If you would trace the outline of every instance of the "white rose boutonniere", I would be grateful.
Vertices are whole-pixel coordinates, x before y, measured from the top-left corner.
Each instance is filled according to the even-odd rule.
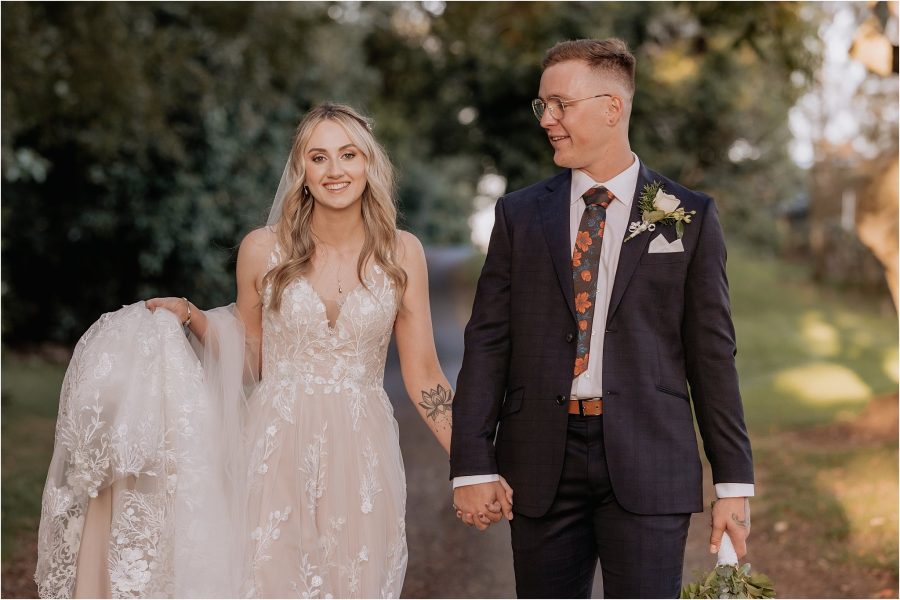
[[[692,215],[696,214],[696,211],[687,212],[684,208],[680,207],[681,201],[676,197],[663,191],[661,183],[655,181],[651,184],[645,185],[639,198],[639,206],[642,216],[642,221],[634,222],[629,225],[630,234],[624,241],[628,241],[644,231],[654,231],[657,223],[664,225],[675,224],[676,234],[678,239],[682,238],[684,231],[684,224],[691,222]]]
[[[680,204],[680,201],[674,196],[666,193],[660,188],[655,195],[654,202],[655,207],[663,211],[668,214],[674,212]]]

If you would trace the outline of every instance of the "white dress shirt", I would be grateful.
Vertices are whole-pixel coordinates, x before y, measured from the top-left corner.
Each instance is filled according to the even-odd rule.
[[[627,228],[640,168],[640,160],[633,154],[633,161],[629,167],[605,182],[596,182],[582,170],[572,170],[569,211],[570,215],[570,241],[576,238],[582,215],[587,208],[581,196],[592,187],[602,185],[615,194],[615,200],[607,206],[604,240],[624,240]],[[589,352],[590,359],[587,370],[573,380],[571,394],[579,398],[602,397],[602,380],[603,346],[610,299],[620,255],[621,243],[603,243],[596,277],[597,289]],[[754,496],[754,484],[720,483],[715,485],[717,498]],[[464,476],[453,478],[453,488],[499,480],[499,474]]]
[[[580,398],[603,397],[602,377],[603,349],[608,309],[622,245],[618,243],[604,243],[608,241],[624,240],[641,162],[633,154],[633,161],[630,166],[607,182],[596,182],[581,170],[573,170],[570,194],[570,240],[575,240],[583,214],[587,208],[581,197],[591,188],[601,184],[616,196],[606,209],[606,220],[596,280],[597,284],[589,352],[589,361],[587,370],[573,380],[571,394]]]

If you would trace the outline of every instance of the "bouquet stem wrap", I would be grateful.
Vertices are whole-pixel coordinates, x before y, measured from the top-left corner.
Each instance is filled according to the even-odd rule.
[[[732,542],[727,532],[723,534],[723,535],[717,557],[717,565],[738,565],[738,558]]]

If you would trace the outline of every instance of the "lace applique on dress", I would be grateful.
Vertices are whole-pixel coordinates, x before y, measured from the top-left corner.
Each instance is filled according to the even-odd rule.
[[[239,578],[228,580],[240,561],[231,562],[231,549],[223,542],[233,506],[225,481],[227,467],[221,451],[221,404],[209,400],[199,359],[188,344],[177,318],[167,311],[149,312],[142,301],[102,316],[78,341],[61,390],[54,451],[43,496],[35,579],[41,597],[73,597],[74,593],[115,597],[217,597],[238,590]],[[105,589],[79,588],[78,573],[91,573],[79,581],[91,581]]]
[[[275,509],[283,510],[278,537],[259,538],[245,592],[257,597],[399,597],[408,558],[404,525],[406,486],[395,418],[383,387],[386,355],[398,307],[394,285],[381,267],[373,265],[363,284],[348,292],[333,327],[328,324],[324,303],[310,284],[302,278],[286,286],[279,311],[271,310],[271,285],[263,289],[262,379],[250,401],[252,420],[249,438],[254,457],[249,467],[250,489],[249,514],[263,525]],[[271,269],[281,257],[277,245],[268,263]],[[292,509],[285,517],[284,506]]]
[[[333,328],[328,323],[325,308],[312,286],[302,278],[287,285],[279,310],[271,310],[271,285],[262,290],[261,380],[247,400],[240,393],[244,356],[216,372],[231,386],[216,392],[175,317],[163,310],[151,315],[140,302],[104,316],[81,338],[63,382],[54,455],[43,497],[36,579],[41,597],[71,597],[76,591],[81,552],[94,506],[110,506],[102,524],[109,539],[94,558],[94,566],[108,576],[109,591],[94,591],[116,597],[399,597],[407,562],[405,526],[406,485],[396,422],[383,383],[386,356],[398,308],[394,285],[382,268],[374,265],[361,285],[348,293]],[[227,410],[237,428],[224,436]],[[269,260],[270,270],[281,260],[277,245]],[[236,345],[243,349],[243,330],[231,315],[241,339]],[[240,457],[229,462],[222,458],[234,452]],[[231,398],[224,406],[217,394]]]

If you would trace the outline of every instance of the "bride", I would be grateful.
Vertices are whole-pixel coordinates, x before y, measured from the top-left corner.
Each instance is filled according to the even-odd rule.
[[[41,597],[247,596],[252,597],[399,597],[407,564],[405,521],[406,485],[396,422],[383,386],[386,351],[394,332],[405,386],[414,405],[443,448],[449,453],[452,406],[452,390],[438,363],[432,334],[425,256],[415,236],[396,229],[393,168],[365,118],[346,105],[325,104],[310,111],[299,125],[267,227],[250,232],[241,243],[237,263],[237,298],[235,306],[203,311],[184,298],[156,298],[104,315],[78,342],[63,385],[54,454],[43,498],[36,577]],[[494,521],[510,509],[511,489],[502,505],[487,506],[481,519]],[[190,344],[179,325],[189,328]]]

